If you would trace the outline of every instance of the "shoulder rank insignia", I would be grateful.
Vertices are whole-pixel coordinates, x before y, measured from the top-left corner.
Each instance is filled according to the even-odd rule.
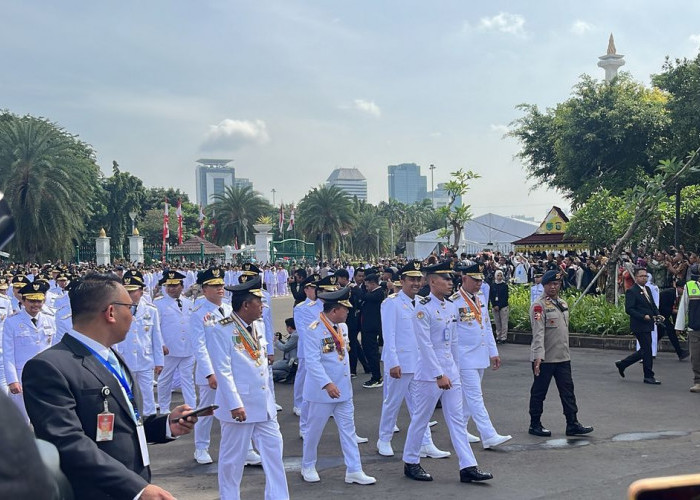
[[[458,300],[460,296],[459,292],[457,292],[455,293],[448,298],[452,301]]]
[[[162,294],[161,296],[159,296],[152,300],[154,300],[154,302],[157,301],[164,299],[163,298]]]
[[[397,293],[393,293],[389,295],[388,294],[387,298],[392,298],[392,299],[397,297],[398,295]]]
[[[65,320],[72,317],[72,313],[69,313],[63,316],[62,315],[60,319]]]
[[[202,304],[200,304],[196,305],[193,309],[192,307],[192,312],[196,312],[197,311],[201,308]]]
[[[314,300],[309,302],[308,303],[307,305],[309,306],[312,306],[316,304],[316,301]]]
[[[320,321],[316,320],[309,325],[309,329],[313,330],[317,328],[319,324],[319,322]]]
[[[421,305],[424,305],[430,302],[431,298],[428,296],[427,296],[419,300]]]

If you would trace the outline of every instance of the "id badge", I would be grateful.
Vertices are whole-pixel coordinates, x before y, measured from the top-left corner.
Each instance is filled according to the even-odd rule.
[[[148,449],[147,441],[144,428],[143,423],[139,421],[136,425],[138,438],[139,442],[143,465],[146,466],[150,465],[150,461]]]
[[[115,415],[109,411],[106,399],[104,402],[104,412],[97,414],[97,421],[96,442],[112,441],[114,432],[114,421]]]

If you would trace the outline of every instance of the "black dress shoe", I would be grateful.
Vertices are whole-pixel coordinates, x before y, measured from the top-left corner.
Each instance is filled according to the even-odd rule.
[[[625,378],[624,369],[621,365],[622,365],[622,361],[620,360],[619,360],[615,362],[615,366],[617,367],[619,373],[622,378]]]
[[[661,382],[653,377],[648,377],[650,378],[645,378],[644,377],[643,382],[647,384],[660,385],[661,383]]]
[[[420,464],[414,464],[404,463],[404,475],[414,480],[421,481],[431,481],[433,480],[432,476],[423,469]]]
[[[463,482],[483,481],[492,479],[493,475],[490,473],[482,471],[476,466],[470,466],[472,467],[467,467],[460,470],[460,481]]]
[[[593,431],[593,427],[588,426],[584,426],[577,421],[567,425],[566,430],[566,435],[569,436],[582,435],[587,434]]]
[[[545,428],[540,424],[534,424],[529,427],[528,433],[537,436],[543,437],[547,437],[551,436],[551,431]]]
[[[679,357],[679,361],[682,361],[688,358],[689,356],[689,352],[687,351],[683,351],[677,356]]]

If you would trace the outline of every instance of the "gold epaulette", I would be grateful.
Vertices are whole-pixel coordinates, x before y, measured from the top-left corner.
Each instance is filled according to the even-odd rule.
[[[423,297],[425,298],[420,299],[419,303],[422,305],[424,305],[430,302],[431,298],[430,296]]]
[[[460,296],[459,292],[457,292],[455,293],[448,298],[452,301],[453,301],[457,300]]]
[[[311,301],[306,305],[311,306],[312,306],[316,304],[316,303],[315,299],[314,301]]]
[[[316,320],[309,325],[309,329],[313,330],[317,328],[319,324],[319,322],[320,321]]]

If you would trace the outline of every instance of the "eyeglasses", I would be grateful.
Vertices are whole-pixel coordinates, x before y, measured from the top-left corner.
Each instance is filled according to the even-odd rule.
[[[138,304],[132,303],[113,302],[109,305],[119,305],[127,307],[131,308],[130,309],[131,314],[133,315],[135,314],[137,310]]]

